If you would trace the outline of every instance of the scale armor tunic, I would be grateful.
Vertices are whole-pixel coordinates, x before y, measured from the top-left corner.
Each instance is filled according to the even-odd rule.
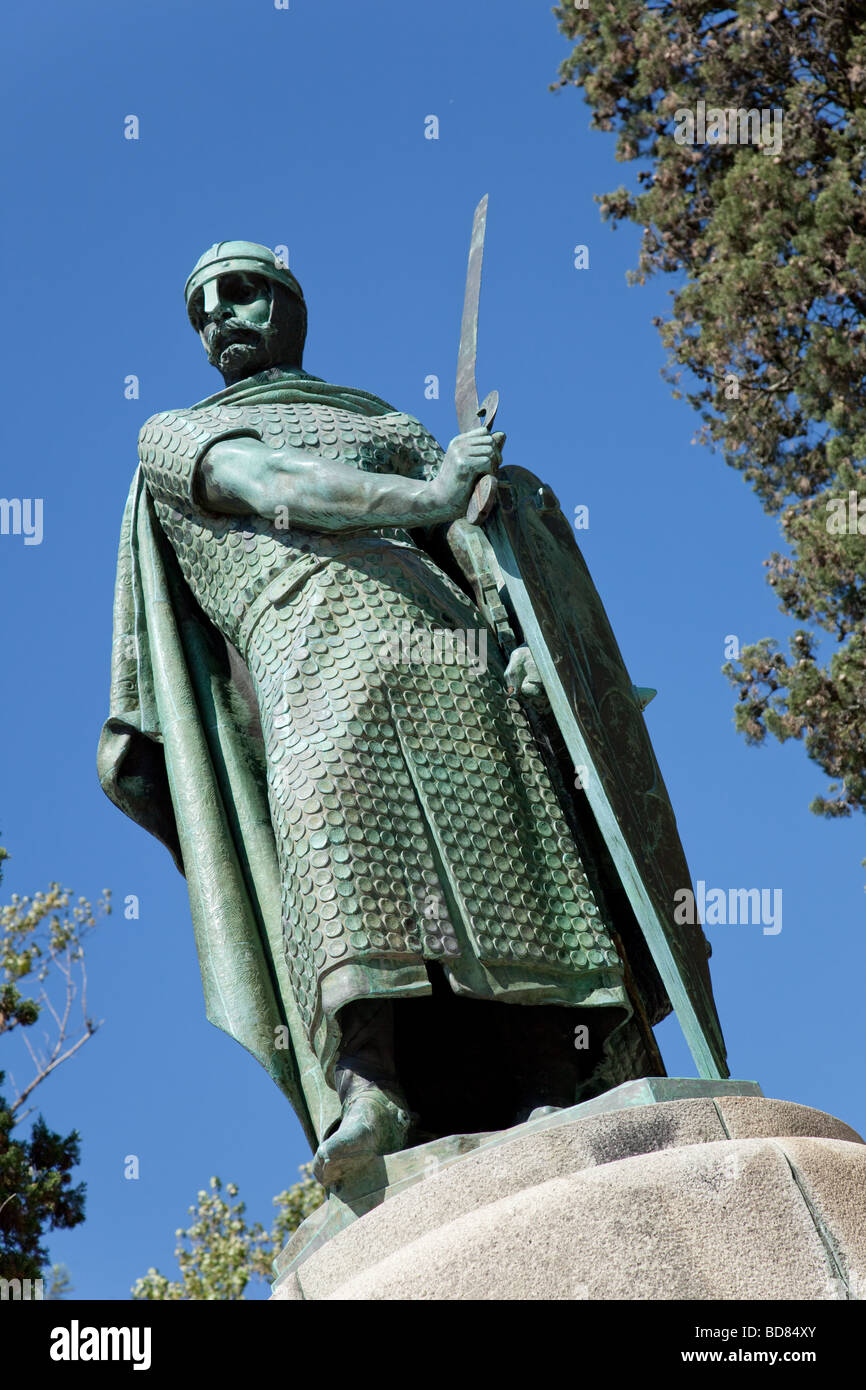
[[[206,615],[242,655],[254,684],[265,745],[270,808],[281,870],[283,944],[298,1006],[314,1047],[330,1071],[339,1034],[335,1012],[355,998],[430,993],[426,961],[440,961],[456,993],[521,1003],[610,1006],[630,1012],[621,963],[523,709],[506,691],[501,653],[475,604],[400,530],[321,534],[255,516],[212,515],[202,508],[195,489],[196,465],[214,441],[246,434],[275,447],[292,446],[366,470],[430,478],[441,464],[442,450],[416,419],[399,412],[370,417],[320,403],[202,407],[154,415],[140,431],[139,456],[156,511],[190,588]],[[407,638],[446,630],[487,634],[487,662],[467,660],[458,646],[450,659],[393,660]]]

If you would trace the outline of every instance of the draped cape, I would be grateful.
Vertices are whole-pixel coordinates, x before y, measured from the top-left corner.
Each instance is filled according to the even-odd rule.
[[[312,1148],[339,1118],[339,1101],[309,1043],[294,1003],[282,949],[280,875],[268,804],[265,763],[258,718],[234,653],[195,601],[160,526],[140,468],[133,478],[122,522],[115,590],[109,715],[101,734],[96,763],[105,794],[124,812],[166,845],[187,882],[208,1019],[243,1045],[269,1073],[296,1110]],[[335,386],[300,371],[272,370],[206,398],[192,409],[235,404],[328,404],[367,415],[389,414],[394,408],[370,393]]]

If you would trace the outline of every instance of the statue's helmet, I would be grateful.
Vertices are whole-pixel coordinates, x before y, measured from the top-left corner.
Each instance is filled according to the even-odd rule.
[[[185,285],[185,301],[192,322],[191,301],[197,290],[204,289],[206,305],[208,297],[206,287],[221,276],[234,272],[242,272],[259,275],[282,285],[305,306],[305,301],[300,284],[282,260],[269,247],[246,241],[222,241],[209,248],[198,260]]]

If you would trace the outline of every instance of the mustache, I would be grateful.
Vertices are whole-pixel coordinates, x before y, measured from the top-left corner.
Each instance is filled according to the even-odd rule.
[[[254,325],[245,320],[234,318],[214,324],[205,329],[205,338],[209,352],[217,354],[232,342],[253,345],[266,340],[268,336],[267,325],[263,326]]]

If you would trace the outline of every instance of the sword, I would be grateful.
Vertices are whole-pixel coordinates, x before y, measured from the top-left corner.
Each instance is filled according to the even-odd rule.
[[[577,720],[557,666],[550,653],[520,571],[500,509],[494,509],[498,480],[487,474],[477,483],[467,510],[466,520],[475,525],[491,518],[485,530],[503,578],[510,603],[537,666],[557,724],[574,765],[588,767],[590,776],[586,797],[684,1033],[701,1078],[720,1079],[728,1075],[724,1059],[705,1030],[681,974],[657,908],[648,892],[630,846],[626,841],[582,729]],[[459,429],[462,433],[477,427],[479,421],[491,429],[498,405],[498,391],[491,392],[479,407],[476,382],[477,329],[488,198],[485,194],[475,211],[467,274],[457,371],[456,402]]]
[[[491,431],[500,400],[497,391],[490,392],[479,407],[476,378],[477,336],[481,281],[489,195],[484,195],[476,209],[474,215],[466,282],[458,359],[455,399],[459,431],[465,433],[481,424]],[[467,520],[476,525],[488,515],[495,501],[496,479],[487,474],[477,484],[467,510]]]

